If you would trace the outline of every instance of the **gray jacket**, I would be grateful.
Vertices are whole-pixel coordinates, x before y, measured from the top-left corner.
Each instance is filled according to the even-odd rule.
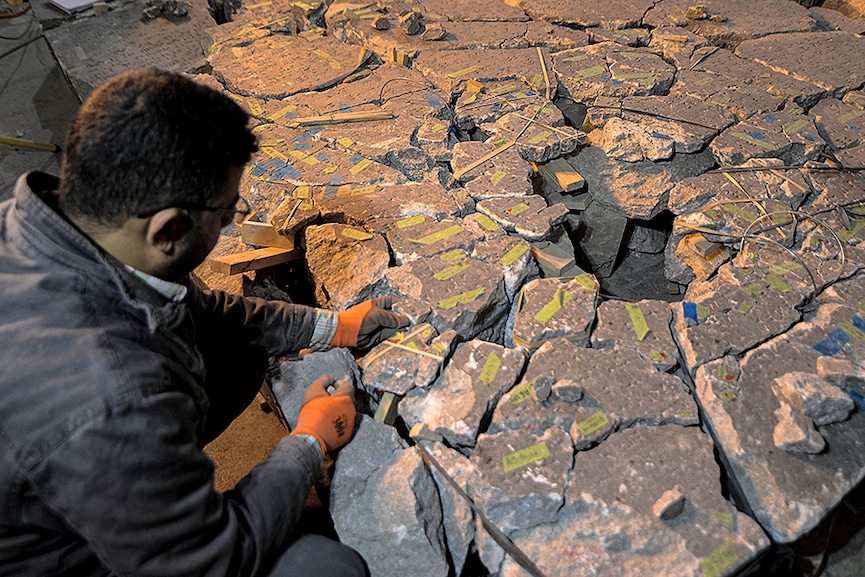
[[[238,364],[308,346],[313,333],[316,309],[203,291],[191,286],[180,304],[168,301],[105,254],[50,207],[57,178],[32,172],[19,179],[14,199],[0,205],[0,575],[154,575],[261,575],[287,543],[322,464],[319,449],[297,437],[286,437],[236,488],[222,495],[213,488],[213,464],[203,452],[209,406],[220,392],[205,388],[208,355],[231,353]]]

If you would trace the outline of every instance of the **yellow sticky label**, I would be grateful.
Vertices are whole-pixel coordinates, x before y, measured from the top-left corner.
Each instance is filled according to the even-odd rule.
[[[793,261],[789,261],[770,268],[770,272],[771,272],[777,275],[781,275],[801,269],[802,265],[797,262]]]
[[[676,416],[684,418],[692,418],[695,416],[695,412],[691,409],[687,409],[687,410],[680,411],[676,413]]]
[[[353,166],[350,170],[351,174],[356,175],[372,164],[374,162],[370,159],[365,158]]]
[[[445,352],[446,348],[446,347],[443,343],[439,342],[436,342],[431,345],[434,350],[441,354]]]
[[[377,185],[364,185],[366,186],[356,187],[351,190],[351,196],[355,196],[369,194],[375,191]]]
[[[420,334],[421,338],[425,340],[428,339],[432,332],[433,328],[432,326],[427,326]]]
[[[638,341],[642,341],[649,334],[650,330],[639,304],[635,303],[626,303],[626,308],[628,312],[633,328],[638,339]]]
[[[496,95],[500,95],[511,91],[517,88],[516,82],[509,82],[502,85],[492,90],[491,89],[491,94]]]
[[[709,314],[709,310],[706,306],[701,304],[697,304],[696,307],[696,311],[699,318],[707,318]]]
[[[529,399],[534,395],[534,387],[533,389],[534,380],[532,380],[512,391],[509,395],[509,402],[513,405],[517,405]]]
[[[504,266],[510,266],[529,250],[529,246],[521,242],[508,251],[500,260],[501,264]]]
[[[530,209],[529,205],[525,203],[520,203],[508,209],[507,208],[507,212],[512,215],[517,216]]]
[[[249,108],[253,115],[263,115],[263,110],[261,104],[256,100],[252,99],[248,99],[247,104]]]
[[[596,76],[606,73],[606,67],[601,65],[597,65],[579,70],[575,73],[575,80],[579,81],[579,80]]]
[[[310,188],[308,185],[301,185],[295,191],[297,199],[304,199],[309,198]]]
[[[351,147],[354,143],[354,141],[349,138],[345,137],[342,137],[337,139],[337,143],[341,145],[346,148],[347,148]]]
[[[451,79],[455,79],[476,72],[480,70],[479,66],[473,66],[448,74],[447,77]]]
[[[464,230],[459,224],[454,224],[447,228],[425,236],[419,239],[409,239],[409,242],[425,245],[432,244],[458,234]]]
[[[297,159],[302,161],[306,159],[308,156],[305,152],[296,149],[294,150],[289,151],[289,155]]]
[[[588,290],[594,291],[598,287],[597,282],[586,274],[583,274],[578,276],[574,279],[582,286]]]
[[[447,310],[455,307],[460,304],[467,304],[474,301],[485,293],[485,287],[478,287],[478,288],[450,297],[441,300],[437,303],[437,307]]]
[[[447,262],[454,262],[462,259],[467,256],[465,252],[459,248],[455,250],[444,253],[439,256],[440,259]]]
[[[348,227],[342,230],[341,233],[344,236],[355,240],[362,241],[368,240],[373,238],[373,235],[371,233]]]
[[[457,264],[452,265],[434,274],[434,278],[437,280],[442,281],[448,280],[470,267],[470,263],[466,262],[465,263]]]
[[[330,174],[334,172],[338,169],[338,165],[334,163],[330,162],[323,170],[323,174]]]
[[[758,216],[738,206],[734,203],[725,203],[722,208],[727,212],[732,215],[743,219],[752,224],[757,217]]]
[[[537,444],[508,455],[503,456],[503,462],[504,472],[510,472],[521,468],[550,456],[549,449],[543,441]]]
[[[274,122],[280,119],[285,117],[288,112],[292,112],[296,110],[296,105],[288,105],[275,113],[269,116],[268,115],[268,119]]]
[[[865,340],[865,332],[855,326],[851,323],[847,322],[841,322],[838,326],[846,332],[852,337],[857,340],[861,341]]]
[[[506,172],[498,170],[490,177],[490,181],[493,185],[497,185],[506,175]]]
[[[810,121],[803,119],[799,119],[784,127],[784,131],[789,134],[794,134],[800,131],[808,125]]]
[[[242,57],[242,49],[239,47],[232,47],[231,50],[234,56],[238,58]]]
[[[861,110],[855,110],[838,117],[838,120],[843,123],[846,123],[859,117],[860,116],[865,115],[865,111]]]
[[[540,323],[543,324],[547,323],[554,315],[560,311],[562,307],[574,297],[573,293],[561,288],[558,288],[553,298],[539,311],[534,316],[535,320]]]
[[[725,543],[701,561],[701,568],[705,577],[717,577],[723,574],[729,568],[742,557],[733,543]]]
[[[732,526],[734,519],[732,514],[727,512],[722,512],[714,511],[711,516],[716,520],[727,525]]]
[[[502,362],[495,352],[491,351],[479,376],[479,380],[490,383],[494,380],[501,366]]]
[[[722,401],[727,402],[736,400],[737,396],[735,392],[731,390],[726,390],[721,392],[718,396]]]
[[[651,350],[649,355],[650,359],[654,362],[663,362],[664,360],[664,355],[660,352],[655,350]]]
[[[438,123],[430,127],[430,132],[435,134],[436,133],[440,132],[445,129],[447,125],[440,123]]]
[[[607,415],[603,412],[599,411],[576,424],[583,436],[588,436],[606,426],[609,422]]]
[[[408,218],[402,219],[396,222],[397,228],[402,229],[417,225],[425,222],[426,218],[424,214],[420,214]]]
[[[779,277],[771,273],[769,273],[764,276],[764,280],[772,286],[785,293],[791,290],[791,286],[784,281]]]
[[[553,134],[551,131],[545,130],[540,132],[531,138],[529,139],[529,143],[537,145]]]
[[[496,232],[500,230],[499,226],[490,218],[486,215],[482,214],[479,214],[476,220],[483,228],[491,232]]]

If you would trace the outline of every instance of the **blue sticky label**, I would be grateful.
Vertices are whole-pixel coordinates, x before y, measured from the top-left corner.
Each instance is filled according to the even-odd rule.
[[[773,123],[778,121],[778,118],[773,115],[769,114],[763,115],[763,119],[767,121],[768,122]]]
[[[865,412],[865,398],[861,394],[856,391],[848,390],[847,393],[850,398],[854,400],[854,401],[859,412]]]
[[[765,139],[765,135],[762,132],[758,131],[752,131],[748,133],[750,137],[758,140],[762,140]]]
[[[863,319],[857,316],[853,316],[852,323],[855,327],[863,331],[865,331],[865,319]]]
[[[326,152],[320,151],[322,152],[317,153],[315,157],[319,161],[324,163],[329,161],[329,156]]]
[[[297,111],[286,111],[284,115],[285,118],[294,118],[298,116],[299,115]]]
[[[696,303],[691,302],[683,301],[682,305],[683,307],[683,314],[685,318],[690,319],[694,321],[698,321],[697,311],[697,307]]]
[[[842,329],[839,328],[834,330],[822,341],[816,344],[813,348],[822,354],[830,357],[840,351],[843,346],[851,340],[850,335]]]
[[[668,135],[655,131],[653,131],[651,135],[655,138],[669,140],[673,139]]]
[[[302,150],[307,150],[311,148],[311,144],[303,142],[298,142],[294,144],[294,149],[304,151]]]
[[[312,138],[312,136],[308,131],[304,131],[296,136],[295,139],[296,142],[304,142]]]
[[[813,142],[817,141],[817,138],[814,136],[808,133],[802,133],[802,136],[808,140]]]
[[[340,111],[345,113],[350,112],[352,111],[352,107],[350,103],[351,102],[340,102],[339,105]]]
[[[433,94],[428,93],[424,96],[426,100],[430,106],[436,108],[441,108],[442,104],[438,97]]]
[[[356,164],[365,158],[359,153],[355,153],[349,158],[349,162],[353,163],[351,164]]]
[[[491,110],[496,111],[501,110],[502,106],[502,104],[500,103],[494,103],[494,104],[490,106],[490,108]]]
[[[334,200],[337,196],[338,186],[331,185],[327,185],[322,195],[324,200]]]
[[[273,177],[276,180],[281,180],[284,178],[294,178],[296,179],[301,177],[302,173],[290,165],[285,165],[284,167],[274,172]]]
[[[323,130],[323,126],[319,125],[317,125],[309,128],[307,131],[309,134],[314,135]]]
[[[252,169],[250,172],[251,175],[256,177],[264,175],[266,171],[266,168],[261,163],[257,163]]]

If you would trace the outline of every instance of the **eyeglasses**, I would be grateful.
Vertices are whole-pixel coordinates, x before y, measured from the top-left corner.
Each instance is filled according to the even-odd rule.
[[[251,209],[246,199],[239,194],[233,204],[229,207],[216,207],[195,203],[179,202],[140,213],[135,216],[138,218],[148,218],[161,211],[170,208],[179,208],[188,210],[221,212],[232,215],[232,220],[237,224],[242,223],[247,216],[251,214]]]

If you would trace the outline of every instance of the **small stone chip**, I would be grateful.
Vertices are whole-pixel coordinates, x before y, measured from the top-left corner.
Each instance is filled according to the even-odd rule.
[[[662,520],[669,520],[678,516],[684,508],[685,498],[677,487],[670,490],[665,491],[657,501],[653,504],[653,512],[655,516]]]

